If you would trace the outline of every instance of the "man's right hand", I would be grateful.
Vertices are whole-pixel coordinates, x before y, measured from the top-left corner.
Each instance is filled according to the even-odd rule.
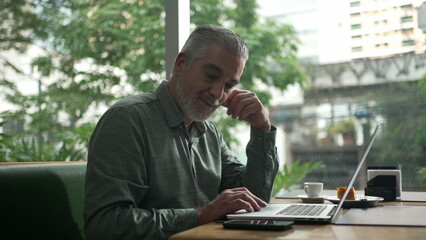
[[[199,225],[201,225],[219,219],[224,218],[226,214],[233,213],[239,210],[244,209],[248,212],[258,211],[267,205],[264,201],[253,194],[246,188],[243,187],[241,188],[228,189],[219,194],[213,201],[206,205],[200,208],[196,209],[198,216],[198,221]]]

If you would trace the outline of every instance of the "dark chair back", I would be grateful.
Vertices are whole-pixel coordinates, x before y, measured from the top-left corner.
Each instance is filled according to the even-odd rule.
[[[86,163],[50,163],[46,164],[32,164],[0,165],[0,209],[1,233],[2,239],[68,239],[77,240],[84,239],[83,228],[83,216],[85,184]]]

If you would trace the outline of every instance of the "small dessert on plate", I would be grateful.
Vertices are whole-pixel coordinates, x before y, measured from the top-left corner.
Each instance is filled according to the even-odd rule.
[[[380,201],[384,201],[382,197],[357,195],[356,194],[355,190],[352,186],[348,193],[348,195],[346,199],[343,203],[343,207],[346,208],[357,208],[355,207],[363,208],[372,206],[376,203]],[[339,204],[346,190],[346,187],[338,187],[337,190],[337,198],[336,196],[332,196],[325,198],[327,200],[335,204]]]
[[[351,187],[351,188],[346,198],[346,200],[356,200],[356,195],[354,187]],[[337,190],[337,195],[338,199],[341,199],[343,196],[346,190],[346,187],[338,187]]]

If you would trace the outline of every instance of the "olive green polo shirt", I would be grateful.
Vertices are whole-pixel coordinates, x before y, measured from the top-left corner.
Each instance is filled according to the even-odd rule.
[[[226,189],[244,186],[265,201],[269,201],[272,185],[278,166],[275,144],[276,131],[267,132],[251,127],[251,138],[247,147],[247,166],[241,164],[229,150],[221,134],[212,121],[195,122],[190,132],[187,131],[183,120],[165,82],[154,91],[125,99],[113,105],[100,119],[90,141],[86,179],[85,216],[85,232],[87,239],[165,239],[172,234],[197,226],[198,219],[195,209],[209,203],[222,191]]]

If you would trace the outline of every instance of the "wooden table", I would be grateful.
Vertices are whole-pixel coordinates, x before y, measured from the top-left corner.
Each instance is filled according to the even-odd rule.
[[[291,229],[282,231],[237,230],[224,229],[220,223],[209,223],[174,235],[169,238],[171,240],[205,240],[232,239],[240,240],[259,239],[263,240],[282,239],[292,239],[296,240],[311,239],[373,239],[396,239],[400,240],[407,239],[411,240],[416,239],[426,239],[426,227],[396,227],[374,226],[353,226],[325,224],[295,224]],[[382,205],[421,206],[426,206],[426,202],[388,202],[384,203],[378,203]],[[282,202],[302,202],[297,199],[273,199],[273,202],[279,203]]]

